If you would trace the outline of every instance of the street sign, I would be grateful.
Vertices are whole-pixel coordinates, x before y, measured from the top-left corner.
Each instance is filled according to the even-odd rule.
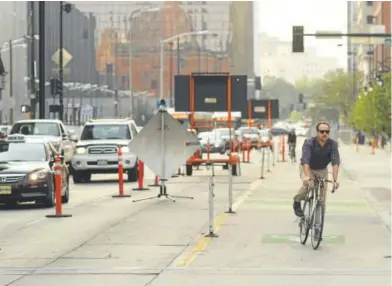
[[[73,58],[71,54],[65,49],[63,47],[63,67],[67,66],[72,59]],[[60,64],[60,49],[53,54],[52,59],[53,62],[58,65]]]
[[[172,116],[166,112],[157,112],[142,130],[131,142],[129,146],[131,152],[135,154],[139,159],[143,161],[156,176],[167,179],[174,175],[183,164],[198,150],[200,145],[196,136],[189,132],[176,120]],[[164,123],[163,139],[162,137],[162,119]]]
[[[339,39],[343,37],[337,35],[341,34],[341,31],[316,31],[315,36],[316,39]]]

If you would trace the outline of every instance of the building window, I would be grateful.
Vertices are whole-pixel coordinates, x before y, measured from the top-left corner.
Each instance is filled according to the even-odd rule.
[[[374,1],[366,1],[366,5],[368,6],[372,6],[373,2]]]
[[[367,24],[373,24],[373,16],[367,16]]]

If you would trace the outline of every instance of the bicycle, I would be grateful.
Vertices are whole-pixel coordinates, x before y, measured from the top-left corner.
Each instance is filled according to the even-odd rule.
[[[311,243],[314,250],[318,249],[322,239],[323,229],[324,224],[325,206],[323,202],[319,196],[321,190],[324,186],[324,182],[334,183],[331,181],[318,176],[314,176],[314,185],[311,190],[307,195],[304,201],[303,209],[304,215],[300,220],[299,224],[300,230],[300,240],[303,245],[305,245],[309,234],[310,229],[312,229]],[[335,185],[331,192],[334,193],[335,191]],[[319,223],[317,223],[317,217],[319,214]]]
[[[293,143],[289,143],[289,155],[292,163],[294,163],[296,161],[295,154],[295,150],[294,145]]]

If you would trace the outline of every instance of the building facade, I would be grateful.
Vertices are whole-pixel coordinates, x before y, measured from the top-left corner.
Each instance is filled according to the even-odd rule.
[[[377,71],[386,72],[390,72],[391,68],[391,43],[387,41],[384,43],[375,45],[374,50],[374,61],[373,65]],[[385,33],[391,33],[391,1],[374,1],[373,6],[373,10],[374,24],[379,25],[385,25]]]
[[[125,89],[129,88],[134,92],[146,92],[150,94],[159,95],[159,41],[179,34],[206,30],[216,32],[217,36],[208,35],[187,37],[183,37],[178,41],[174,41],[165,45],[164,60],[164,97],[169,97],[173,92],[173,83],[170,79],[177,73],[204,72],[230,72],[254,77],[253,50],[253,3],[248,1],[170,1],[118,2],[114,1],[97,3],[83,2],[75,2],[76,6],[85,11],[93,12],[97,17],[98,36],[97,51],[97,63],[98,69],[102,74],[106,73],[105,65],[114,65],[117,86]],[[107,34],[112,34],[111,39]],[[132,80],[129,80],[131,74]]]
[[[306,48],[306,52],[296,54],[292,53],[292,42],[285,42],[275,37],[271,37],[265,34],[261,34],[257,37],[260,44],[260,64],[261,70],[256,72],[261,75],[262,78],[267,77],[279,77],[289,82],[294,84],[296,80],[304,76],[311,78],[316,78],[323,77],[328,71],[339,69],[339,64],[337,58],[322,57],[318,56],[315,49],[308,47]]]
[[[352,73],[357,70],[356,69],[356,55],[357,45],[352,40],[352,38],[348,37],[347,38],[347,70],[348,72]],[[357,1],[347,1],[347,29],[348,33],[354,32],[353,31],[353,25],[356,23],[357,19]]]

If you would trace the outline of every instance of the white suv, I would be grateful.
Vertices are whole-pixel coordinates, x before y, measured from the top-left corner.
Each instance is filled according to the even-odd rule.
[[[84,126],[79,140],[76,145],[74,156],[72,158],[71,171],[74,183],[89,182],[91,179],[91,174],[109,174],[118,172],[118,146],[121,146],[123,157],[123,167],[128,176],[128,181],[133,182],[137,181],[138,166],[137,161],[137,156],[129,151],[129,144],[138,132],[135,122],[129,119],[98,119],[88,121]]]

